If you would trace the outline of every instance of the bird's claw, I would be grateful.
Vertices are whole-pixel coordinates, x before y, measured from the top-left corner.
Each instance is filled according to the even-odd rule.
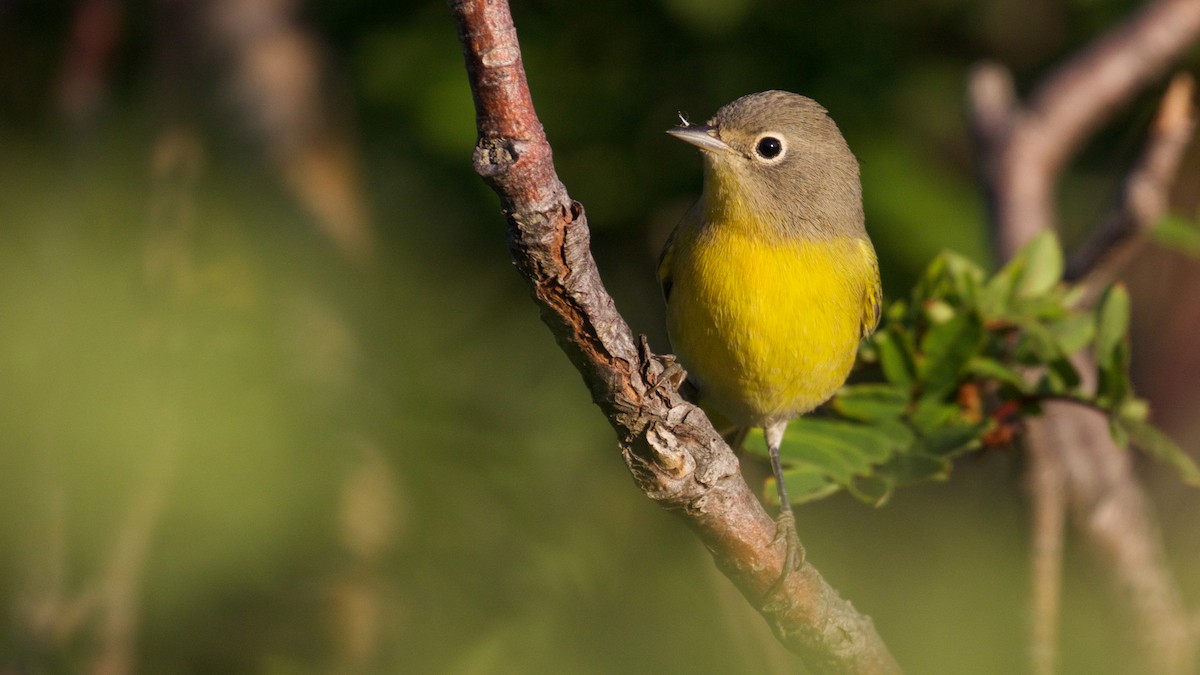
[[[792,571],[800,568],[804,563],[806,554],[796,530],[794,514],[788,509],[782,510],[776,520],[776,535],[772,542],[773,546],[783,542],[785,546],[785,559],[780,576],[769,589],[767,595],[773,596],[779,593],[783,588]]]

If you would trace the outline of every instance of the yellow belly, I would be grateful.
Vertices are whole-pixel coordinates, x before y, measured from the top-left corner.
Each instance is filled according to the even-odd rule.
[[[743,233],[715,228],[674,249],[671,259],[672,288],[667,311],[667,324],[672,346],[707,401],[739,426],[764,426],[804,414],[829,398],[844,382],[854,361],[862,329],[865,297],[874,272],[873,257],[868,258],[859,239],[848,237],[825,241],[796,241],[766,244]]]

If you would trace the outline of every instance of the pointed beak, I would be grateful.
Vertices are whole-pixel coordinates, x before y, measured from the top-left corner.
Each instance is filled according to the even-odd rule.
[[[723,152],[731,150],[731,147],[717,137],[718,130],[716,126],[702,125],[693,125],[691,126],[681,126],[668,129],[666,133],[672,136],[708,152]]]

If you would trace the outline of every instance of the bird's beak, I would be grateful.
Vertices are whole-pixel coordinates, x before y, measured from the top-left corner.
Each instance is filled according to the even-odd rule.
[[[681,126],[668,129],[666,133],[672,136],[708,152],[724,152],[732,149],[717,136],[718,130],[717,126],[703,125],[692,125],[690,126]]]

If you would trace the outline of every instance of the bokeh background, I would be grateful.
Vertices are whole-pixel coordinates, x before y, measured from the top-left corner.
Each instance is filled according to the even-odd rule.
[[[797,670],[684,527],[640,496],[619,457],[614,436],[544,326],[508,259],[497,201],[470,169],[474,117],[453,24],[443,1],[164,0],[157,2],[3,0],[0,15],[0,673],[751,673]],[[780,87],[814,96],[831,111],[861,161],[869,229],[879,250],[887,296],[900,296],[924,264],[944,246],[992,264],[964,114],[966,68],[986,57],[1012,66],[1021,90],[1138,4],[1122,0],[862,0],[840,3],[768,0],[513,0],[529,80],[563,180],[589,211],[596,257],[609,290],[634,329],[667,351],[653,261],[667,233],[700,188],[699,157],[663,133],[681,111],[699,120],[739,94]],[[1019,450],[968,457],[948,482],[906,489],[879,510],[840,495],[798,510],[799,527],[813,563],[876,624],[900,661],[913,673],[1013,673],[1026,664],[1028,521]],[[1157,418],[1193,456],[1200,455],[1200,265],[1178,253],[1151,247],[1125,275],[1135,295],[1134,370]],[[1127,672],[1135,643],[1093,552],[1072,535],[1068,543],[1063,636],[1065,672]],[[1154,111],[1161,83],[1121,113],[1072,166],[1060,195],[1067,246],[1105,211]],[[1200,606],[1200,495],[1146,461],[1139,462],[1189,607]],[[1192,148],[1175,197],[1176,213],[1195,219],[1200,198],[1200,152]],[[765,469],[746,459],[748,479],[760,482]],[[1180,67],[1200,69],[1200,49]]]

